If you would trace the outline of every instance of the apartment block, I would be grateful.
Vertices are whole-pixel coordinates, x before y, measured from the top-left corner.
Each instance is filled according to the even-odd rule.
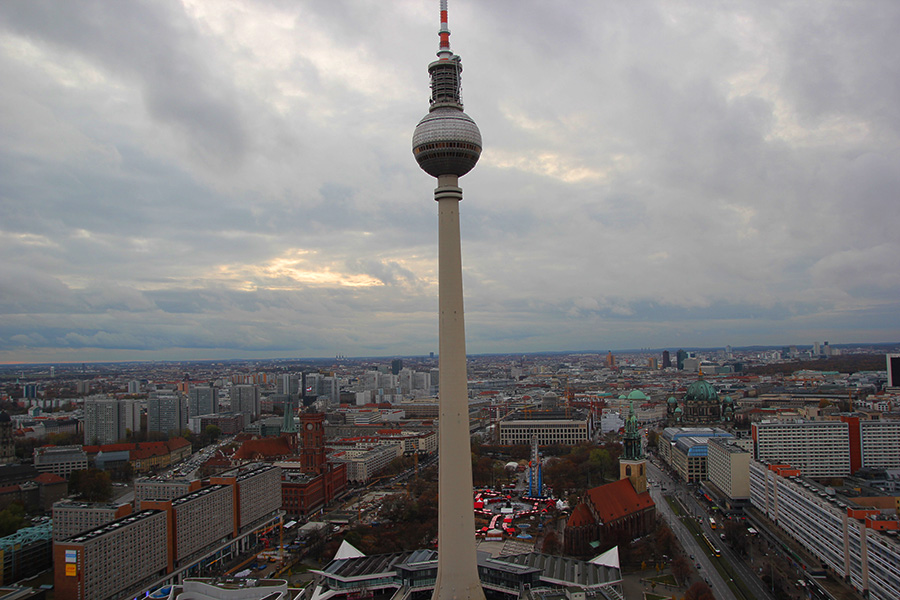
[[[689,428],[675,427],[665,428],[658,439],[657,446],[660,457],[668,464],[677,470],[686,481],[698,481],[706,479],[706,466],[707,452],[706,443],[709,439],[719,437],[732,438],[731,434],[721,429],[705,427],[693,427]],[[678,443],[685,438],[694,438],[693,442]]]
[[[750,496],[749,465],[751,456],[750,452],[736,443],[732,438],[709,438],[707,446],[707,479],[731,501],[738,503],[749,500]]]
[[[141,587],[164,575],[167,569],[167,520],[165,511],[145,510],[117,520],[64,541],[55,543],[53,549],[55,576],[54,586],[56,597],[62,600],[120,600],[132,590],[139,591]]]
[[[860,429],[861,457],[862,466],[875,469],[893,469],[900,468],[900,422],[894,421],[860,421],[859,425]]]
[[[260,521],[270,516],[279,510],[281,506],[281,471],[278,467],[266,465],[257,467],[240,474],[215,477],[210,479],[210,484],[232,485],[236,496],[232,518],[235,531],[242,533],[251,529]]]
[[[881,469],[900,468],[900,421],[865,420],[853,415],[840,415],[840,420],[832,421],[764,422],[753,424],[751,432],[754,443],[754,459],[763,462],[778,462],[790,464],[808,477],[844,476],[853,474],[863,467]]]
[[[897,536],[900,529],[896,508],[896,499],[892,497],[849,497],[839,490],[821,485],[800,475],[800,471],[784,464],[764,464],[754,461],[750,465],[751,503],[813,554],[839,578],[847,580],[859,592],[871,600],[892,600],[900,597],[900,568],[897,564],[897,558],[900,554],[900,541]]]
[[[128,431],[140,431],[141,402],[134,400],[121,400],[104,396],[93,396],[86,399],[84,403],[84,444],[113,444],[126,438]]]
[[[161,501],[172,500],[200,489],[201,485],[201,480],[173,479],[154,477],[136,479],[134,483],[135,489],[135,505],[137,509],[142,509],[142,501]]]
[[[330,457],[333,461],[345,463],[347,467],[347,480],[356,483],[366,483],[395,459],[402,455],[402,447],[398,444],[391,444],[387,445],[374,445],[367,448],[349,449],[335,453]]]
[[[98,503],[80,502],[65,500],[54,503],[52,507],[53,531],[53,540],[58,542],[132,514],[132,504]]]
[[[167,513],[170,534],[168,539],[170,546],[168,550],[169,570],[188,564],[200,557],[223,539],[234,535],[233,520],[235,498],[232,487],[227,485],[210,485],[170,501],[143,501],[141,505],[147,508],[161,510]]]
[[[144,597],[147,591],[178,580],[184,573],[197,568],[206,557],[229,548],[248,547],[247,538],[258,528],[271,526],[281,518],[280,468],[268,466],[254,466],[216,479],[208,486],[170,500],[142,500],[140,511],[57,542],[53,549],[56,597],[61,600],[116,600],[132,597]],[[177,488],[145,482],[143,491],[165,493]]]
[[[754,443],[754,459],[759,462],[786,463],[799,470],[804,475],[810,477],[843,476],[851,474],[849,435],[848,423],[837,421],[818,421],[814,422],[777,423],[773,422],[753,423],[751,432]]]

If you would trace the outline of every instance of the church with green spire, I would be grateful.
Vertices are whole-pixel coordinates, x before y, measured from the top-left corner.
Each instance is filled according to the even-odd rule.
[[[634,487],[635,492],[639,494],[648,490],[646,460],[643,454],[642,443],[637,420],[632,402],[630,406],[629,415],[626,421],[624,438],[623,443],[624,447],[623,454],[620,460],[620,479],[629,479]]]

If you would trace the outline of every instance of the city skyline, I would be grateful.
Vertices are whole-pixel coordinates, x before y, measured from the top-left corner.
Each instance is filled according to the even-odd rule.
[[[433,2],[297,4],[185,2],[138,4],[9,3],[0,7],[0,72],[11,85],[0,98],[0,363],[415,355],[437,351],[437,246],[433,208],[421,198],[428,179],[410,161],[409,124],[421,116],[427,79],[416,59],[434,52]],[[895,36],[900,7],[884,4],[797,3],[773,6],[737,2],[725,8],[649,2],[605,5],[455,1],[454,49],[466,58],[465,99],[490,146],[467,182],[461,222],[469,354],[608,349],[886,342],[900,340],[900,244],[896,241],[900,111]]]

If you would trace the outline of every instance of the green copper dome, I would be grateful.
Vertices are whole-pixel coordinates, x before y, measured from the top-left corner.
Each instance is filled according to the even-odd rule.
[[[717,393],[714,387],[703,379],[701,379],[691,384],[686,391],[685,400],[686,402],[695,401],[704,402],[717,401],[718,397]]]
[[[648,396],[639,390],[633,390],[627,395],[627,399],[634,400],[649,400]]]
[[[675,397],[674,396],[670,396],[667,401],[668,404],[677,404],[677,401]]]

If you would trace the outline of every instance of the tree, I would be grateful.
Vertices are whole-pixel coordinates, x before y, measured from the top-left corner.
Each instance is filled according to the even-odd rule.
[[[724,524],[724,529],[725,541],[742,555],[746,555],[746,544],[743,543],[746,537],[746,529],[739,521],[731,520],[727,520]]]
[[[551,531],[546,534],[540,551],[545,554],[557,554],[560,550],[560,539],[554,531]]]
[[[88,470],[73,471],[70,477],[69,487],[82,498],[94,502],[104,502],[109,500],[112,495],[112,488],[111,477],[107,472],[96,469],[86,469]]]
[[[654,534],[654,548],[656,558],[661,558],[663,555],[672,556],[675,542],[675,536],[671,530],[665,522],[660,519],[657,522],[657,528]]]
[[[689,587],[685,594],[684,599],[687,600],[715,600],[712,591],[706,583],[699,581]]]
[[[221,434],[221,430],[217,425],[211,424],[206,427],[204,431],[211,443],[215,442]]]
[[[16,532],[21,528],[25,526],[25,509],[19,502],[14,502],[7,506],[4,510],[0,511],[0,537],[11,535]]]
[[[691,573],[691,566],[687,559],[683,555],[679,554],[672,562],[671,568],[673,575],[680,584],[683,585],[688,581]]]

